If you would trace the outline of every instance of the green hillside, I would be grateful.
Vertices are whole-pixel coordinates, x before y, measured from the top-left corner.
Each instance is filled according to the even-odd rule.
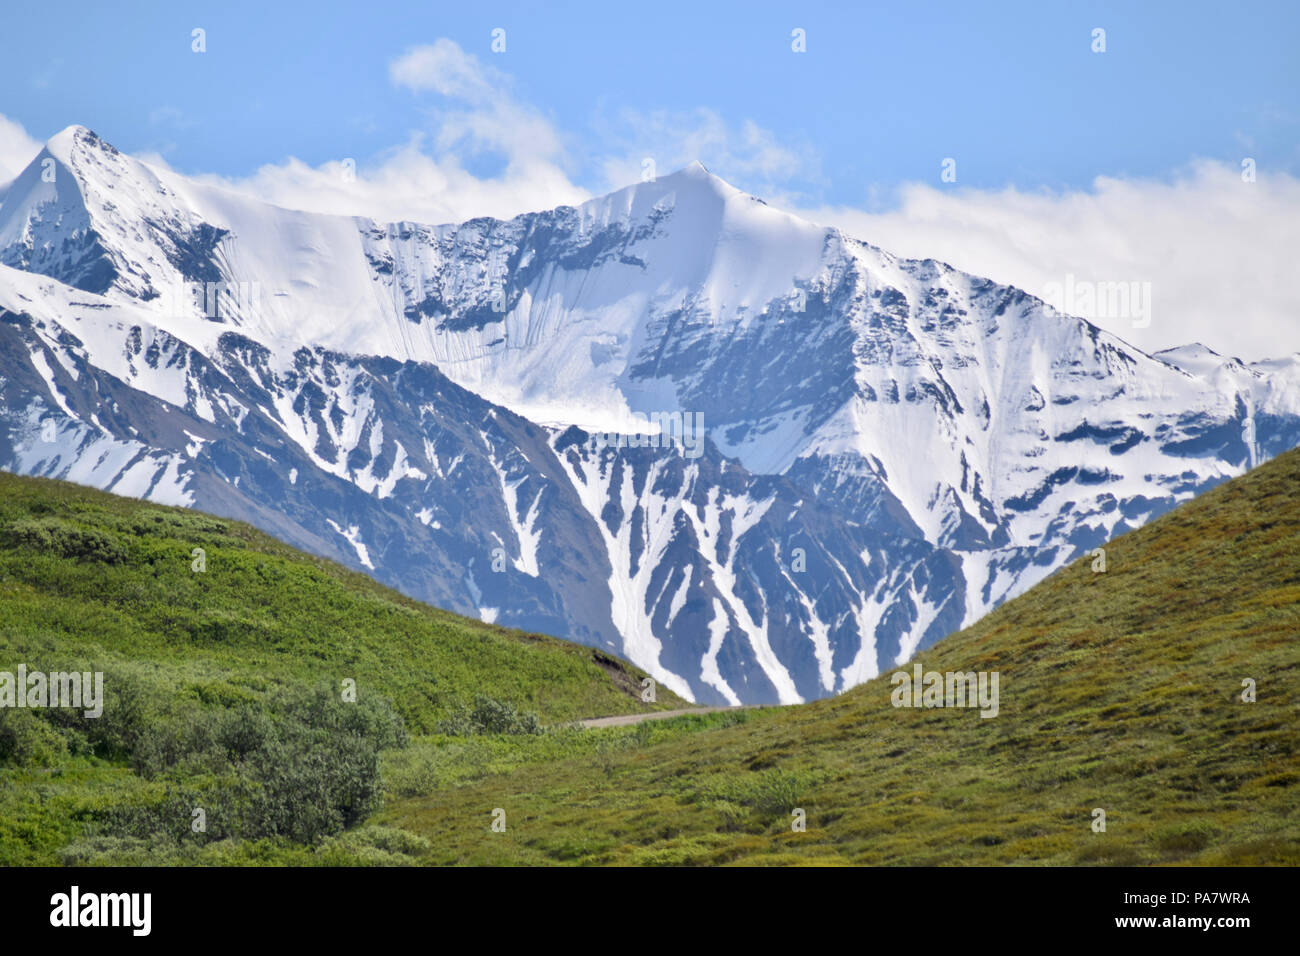
[[[509,632],[422,607],[341,568],[297,553],[239,524],[49,482],[0,476],[0,668],[80,665],[106,671],[105,716],[92,722],[58,711],[0,711],[0,863],[611,864],[1294,864],[1300,861],[1297,739],[1300,735],[1300,450],[1283,456],[1107,546],[1104,574],[1086,557],[919,657],[925,671],[998,671],[999,715],[984,720],[976,709],[892,707],[890,674],[834,699],[797,707],[695,715],[595,731],[565,725],[575,717],[636,712],[639,672],[560,641]],[[358,701],[339,703],[339,681],[355,678]],[[207,572],[190,571],[191,548],[207,549]],[[806,811],[806,832],[791,831],[792,809]],[[1242,701],[1244,679],[1255,681],[1257,701]],[[1093,832],[1095,808],[1106,811],[1106,832]],[[191,831],[196,808],[206,813],[207,830]],[[683,706],[661,690],[657,709]],[[494,810],[505,811],[505,831],[493,831]]]
[[[227,851],[244,835],[285,834],[303,841],[353,825],[387,788],[375,785],[377,759],[409,789],[419,777],[419,748],[432,736],[484,744],[504,729],[503,739],[581,718],[688,706],[662,687],[654,705],[640,702],[641,671],[592,650],[552,638],[499,628],[424,606],[330,562],[300,553],[243,524],[187,510],[156,506],[61,482],[0,474],[0,671],[103,671],[104,716],[92,721],[73,711],[0,709],[0,863],[58,863],[61,847],[89,835],[103,843],[117,834],[143,850],[163,831],[191,834],[188,809],[163,821],[161,800],[179,800],[187,787],[226,807],[206,832],[218,835],[237,818]],[[296,787],[327,790],[320,819],[303,823],[257,794],[273,788],[289,803]],[[276,761],[312,750],[338,768],[339,779],[316,779],[305,766],[283,774]],[[354,682],[357,707],[343,706],[344,681]],[[203,548],[205,569],[194,570],[195,548]],[[337,742],[343,738],[365,741],[350,750]]]
[[[835,699],[774,711],[748,713],[742,725],[612,750],[604,759],[579,758],[523,766],[503,775],[392,803],[379,819],[427,840],[426,863],[485,863],[1222,864],[1300,863],[1300,710],[1300,451],[1293,451],[1106,546],[1106,572],[1093,572],[1091,557],[1075,562],[1026,594],[920,655],[926,671],[999,671],[1000,714],[984,720],[976,710],[894,708],[888,674]],[[489,831],[491,809],[506,810],[506,831]],[[792,832],[792,808],[806,810],[807,832]],[[1257,702],[1242,701],[1244,679],[1256,681]],[[1106,832],[1093,832],[1093,810],[1105,810]]]

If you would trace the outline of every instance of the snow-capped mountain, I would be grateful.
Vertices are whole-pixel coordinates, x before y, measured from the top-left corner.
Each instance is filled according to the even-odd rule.
[[[773,209],[695,166],[570,208],[441,226],[291,212],[152,168],[75,126],[53,137],[0,203],[0,465],[243,518],[296,545],[355,566],[414,596],[469,615],[613,649],[699,702],[792,702],[835,693],[898,663],[1089,549],[1300,440],[1300,356],[1246,365],[1195,345],[1150,355],[1023,292],[928,261],[908,260]],[[677,442],[655,437],[656,424],[683,427]]]

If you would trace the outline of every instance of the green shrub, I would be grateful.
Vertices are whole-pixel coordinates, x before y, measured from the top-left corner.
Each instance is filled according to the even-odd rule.
[[[746,807],[724,800],[719,800],[713,804],[713,808],[719,815],[721,820],[719,829],[724,832],[733,832],[745,829],[751,817],[751,811]]]
[[[355,852],[368,848],[380,851],[385,854],[409,857],[417,857],[427,852],[430,848],[429,842],[424,838],[401,829],[379,825],[368,825],[328,839],[323,843],[326,848],[338,848]]]
[[[54,726],[31,709],[0,708],[0,762],[27,767],[48,767],[56,765],[68,752],[67,742]]]
[[[438,732],[450,736],[468,736],[476,734],[541,734],[545,730],[539,717],[534,713],[519,713],[514,704],[483,695],[477,695],[471,708],[462,706],[452,709],[448,716],[438,724]]]
[[[431,793],[439,788],[441,781],[440,771],[442,767],[444,747],[423,742],[399,751],[390,751],[385,757],[381,775],[386,793],[391,796],[400,797],[418,796]]]
[[[127,560],[128,550],[122,539],[114,533],[91,527],[76,527],[56,518],[18,519],[3,530],[3,542],[11,547],[29,549],[48,553],[58,557],[103,562],[109,564],[121,564]]]
[[[778,770],[766,770],[752,772],[724,779],[707,788],[702,795],[704,800],[715,805],[726,803],[751,808],[763,821],[787,816],[792,810],[805,804],[821,776],[815,773]]]
[[[65,866],[116,865],[161,865],[172,861],[169,854],[162,853],[152,841],[136,837],[88,836],[65,847],[60,854],[60,862]]]
[[[114,807],[95,816],[99,835],[158,840],[169,845],[230,839],[282,838],[308,845],[355,825],[376,810],[381,798],[379,751],[406,746],[407,738],[402,720],[385,698],[366,696],[355,702],[344,702],[331,686],[323,685],[310,691],[298,692],[275,708],[244,706],[229,711],[193,705],[174,713],[152,712],[129,738],[128,759],[134,771],[146,778],[180,779],[201,784],[168,788],[163,798],[143,806]],[[196,834],[190,827],[196,807],[205,810],[206,829]],[[115,739],[129,736],[114,731]]]
[[[1155,841],[1160,850],[1169,853],[1192,853],[1203,849],[1211,843],[1218,834],[1218,828],[1204,821],[1198,821],[1164,827],[1156,831],[1153,835]]]

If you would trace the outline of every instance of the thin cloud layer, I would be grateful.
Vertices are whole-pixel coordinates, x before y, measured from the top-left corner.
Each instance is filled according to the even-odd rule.
[[[746,120],[734,125],[712,110],[638,112],[628,109],[594,117],[582,144],[518,95],[513,78],[445,39],[408,49],[389,64],[389,80],[423,120],[406,141],[376,156],[338,160],[314,166],[292,157],[241,178],[201,175],[195,178],[290,208],[370,217],[380,221],[457,222],[484,215],[500,218],[571,203],[641,180],[647,173],[663,175],[698,159],[720,176],[781,206],[904,256],[940,260],[1046,298],[1064,283],[1150,283],[1150,321],[1088,312],[1086,301],[1070,309],[1150,352],[1195,340],[1245,360],[1300,352],[1300,291],[1292,261],[1300,245],[1300,179],[1262,169],[1251,183],[1235,167],[1208,161],[1195,162],[1168,181],[1098,178],[1089,190],[1058,193],[903,185],[893,208],[884,212],[817,205],[793,185],[823,182],[817,152]],[[19,124],[0,115],[0,191],[41,148]],[[484,155],[494,159],[492,176],[475,171]],[[161,155],[140,157],[165,167]]]
[[[429,113],[436,133],[434,146],[437,153],[465,155],[489,153],[505,158],[508,171],[522,172],[549,167],[562,167],[567,161],[561,135],[537,109],[515,97],[511,77],[464,51],[453,41],[441,39],[432,44],[411,49],[390,64],[389,75],[394,85],[417,94],[431,91],[446,102]]]
[[[564,171],[551,163],[507,168],[497,177],[477,177],[454,155],[431,155],[422,148],[423,138],[416,135],[410,143],[390,151],[377,160],[350,166],[345,158],[314,167],[297,159],[259,168],[253,175],[242,179],[200,175],[192,178],[241,192],[284,207],[322,213],[366,216],[382,222],[409,221],[436,224],[461,222],[479,216],[507,218],[526,212],[585,201],[591,195],[568,178]]]
[[[1064,283],[1150,283],[1151,309],[1147,328],[1138,317],[1083,316],[1149,352],[1197,340],[1224,354],[1254,359],[1300,352],[1300,285],[1293,261],[1300,247],[1300,181],[1288,175],[1260,171],[1255,182],[1244,181],[1239,167],[1200,160],[1167,182],[1098,177],[1090,190],[1056,194],[1024,192],[1016,189],[948,191],[915,183],[902,188],[898,208],[877,215],[852,208],[805,209],[803,214],[902,256],[939,259],[964,270],[1017,286],[1044,299]]]
[[[0,196],[9,182],[17,176],[26,167],[42,148],[42,144],[28,135],[25,129],[18,123],[0,114]]]
[[[697,160],[727,180],[758,195],[778,194],[801,198],[789,192],[790,183],[816,181],[822,177],[816,151],[806,144],[783,143],[774,133],[747,119],[734,127],[715,111],[703,107],[688,111],[638,111],[625,109],[597,124],[598,139],[607,145],[608,154],[599,166],[607,190],[640,180],[648,169],[660,175],[677,170]]]
[[[582,202],[592,194],[572,181],[562,135],[541,113],[514,95],[512,79],[446,39],[408,50],[389,64],[389,77],[394,87],[412,95],[412,107],[427,120],[404,144],[369,159],[343,158],[314,167],[297,159],[262,167],[244,179],[198,177],[283,206],[317,212],[367,216],[380,221],[458,222],[479,216],[506,218],[525,212]],[[490,177],[470,171],[475,159],[487,155],[500,159],[500,172]]]

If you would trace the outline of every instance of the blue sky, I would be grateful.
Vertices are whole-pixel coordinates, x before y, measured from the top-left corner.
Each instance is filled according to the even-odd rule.
[[[782,185],[814,202],[878,205],[902,182],[937,180],[942,158],[956,158],[959,184],[976,187],[1083,188],[1097,175],[1164,176],[1197,156],[1233,161],[1242,156],[1294,173],[1300,165],[1300,3],[1253,3],[1245,7],[1196,3],[752,3],[558,4],[426,3],[341,4],[244,2],[131,4],[129,17],[109,3],[12,4],[5,13],[0,49],[5,65],[0,110],[40,140],[73,121],[92,127],[127,152],[159,152],[179,170],[238,176],[293,156],[313,165],[344,156],[363,163],[426,127],[439,98],[393,87],[387,66],[407,49],[445,37],[513,78],[515,96],[531,104],[567,137],[566,166],[575,183],[602,187],[594,159],[605,154],[619,111],[687,113],[703,106],[733,125],[749,120],[806,158]],[[770,184],[719,155],[698,157],[739,186],[755,189]],[[488,152],[467,160],[476,173],[492,174],[503,158]],[[790,32],[797,26],[807,33],[807,53],[792,53]],[[190,30],[206,29],[207,53],[192,54]],[[491,30],[506,29],[506,52],[491,53]],[[1105,28],[1107,51],[1091,52],[1091,30]]]
[[[1151,282],[1154,310],[1150,327],[1110,329],[1149,351],[1197,340],[1228,354],[1257,359],[1300,350],[1300,54],[1300,2],[1207,5],[1195,2],[813,3],[281,3],[232,1],[220,3],[132,3],[127,15],[107,3],[10,4],[0,23],[0,188],[35,155],[41,141],[71,123],[89,126],[126,153],[292,208],[430,222],[508,215],[570,203],[638,181],[649,158],[660,175],[698,159],[730,182],[781,207],[907,256],[932,257],[1037,294],[1066,280]],[[193,29],[205,30],[205,53],[192,52]],[[805,31],[806,53],[791,50],[794,29]],[[944,159],[955,160],[956,181],[941,180]],[[505,52],[492,49],[495,29],[505,30]],[[1093,52],[1097,28],[1105,30],[1105,53]]]

